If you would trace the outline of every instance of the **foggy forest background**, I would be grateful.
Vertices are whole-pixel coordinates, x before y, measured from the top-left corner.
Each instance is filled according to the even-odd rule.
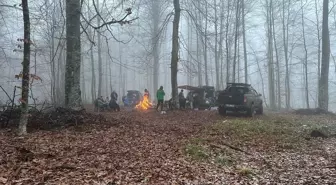
[[[321,74],[322,42],[322,16],[323,4],[321,0],[186,0],[180,0],[181,14],[179,27],[178,74],[178,85],[213,85],[217,90],[224,89],[227,82],[246,82],[252,84],[256,90],[262,94],[266,105],[274,109],[289,108],[312,108],[318,106],[318,81]],[[169,100],[171,93],[171,62],[174,9],[172,0],[92,0],[83,2],[81,12],[81,62],[80,85],[83,104],[90,104],[99,96],[109,96],[113,89],[121,96],[129,90],[143,91],[146,87],[152,95],[162,84]],[[30,73],[42,78],[33,82],[31,87],[29,103],[41,104],[46,101],[59,106],[64,105],[66,50],[66,27],[65,0],[33,0],[29,2],[31,37]],[[15,86],[21,86],[21,79],[15,78],[22,71],[23,51],[23,21],[20,1],[0,0],[0,84],[11,97]],[[336,78],[335,45],[333,41],[336,39],[336,1],[329,1],[330,57],[329,90],[329,111],[336,111]],[[109,21],[122,19],[131,10],[126,20],[133,20],[129,23],[103,24]],[[9,98],[1,90],[0,101],[4,104]],[[16,101],[21,97],[18,89]]]

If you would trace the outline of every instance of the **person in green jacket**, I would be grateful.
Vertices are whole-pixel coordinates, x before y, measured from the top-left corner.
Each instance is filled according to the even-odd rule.
[[[160,86],[160,87],[157,91],[156,95],[158,103],[157,104],[156,110],[158,110],[159,106],[161,106],[161,112],[163,109],[163,105],[165,93],[163,89],[163,86]]]

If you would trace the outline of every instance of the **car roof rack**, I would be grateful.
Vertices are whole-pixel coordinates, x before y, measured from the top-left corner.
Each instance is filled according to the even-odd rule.
[[[229,85],[232,86],[241,86],[250,87],[251,85],[252,84],[240,83],[227,83],[228,87]]]

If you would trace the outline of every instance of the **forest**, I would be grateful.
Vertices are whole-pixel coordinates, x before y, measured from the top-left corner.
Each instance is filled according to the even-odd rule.
[[[336,182],[335,140],[336,134],[336,95],[336,64],[333,40],[336,36],[336,0],[330,0],[53,0],[0,0],[0,184],[229,184],[331,184]],[[217,93],[224,92],[229,83],[250,84],[257,92],[264,111],[259,115],[247,117],[234,112],[224,116],[217,113],[217,105],[204,110],[193,108],[193,102],[186,109],[181,106],[181,87],[192,87],[199,90],[204,87],[213,87]],[[131,92],[139,93],[139,101],[132,108],[126,105],[125,100]],[[189,95],[193,90],[187,88],[185,93]],[[114,112],[111,102],[118,107]],[[161,101],[161,115],[158,110]]]

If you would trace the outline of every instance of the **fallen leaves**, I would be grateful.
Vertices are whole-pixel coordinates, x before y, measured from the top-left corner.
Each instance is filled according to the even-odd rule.
[[[161,115],[156,112],[133,112],[103,113],[104,116],[87,113],[68,113],[61,110],[56,114],[34,118],[40,122],[34,125],[42,125],[44,120],[60,120],[64,123],[72,123],[74,118],[82,120],[81,124],[68,126],[63,129],[48,131],[38,131],[31,133],[26,138],[19,138],[7,132],[0,131],[0,184],[137,184],[265,184],[325,184],[336,182],[336,170],[327,166],[334,166],[335,150],[335,138],[305,141],[300,148],[295,145],[291,148],[276,149],[286,140],[270,140],[282,134],[288,134],[286,129],[278,130],[271,128],[272,124],[280,124],[278,128],[285,125],[292,125],[293,120],[299,120],[303,122],[302,118],[272,115],[259,117],[252,119],[229,117],[224,119],[211,111],[176,111]],[[186,154],[205,156],[204,160],[196,160],[189,158]],[[261,120],[269,121],[269,119],[277,120],[269,123],[268,128]],[[241,127],[245,130],[248,134],[237,133]],[[232,148],[232,147],[247,151],[250,155]],[[189,154],[184,150],[189,146]],[[273,137],[267,136],[273,133]]]

